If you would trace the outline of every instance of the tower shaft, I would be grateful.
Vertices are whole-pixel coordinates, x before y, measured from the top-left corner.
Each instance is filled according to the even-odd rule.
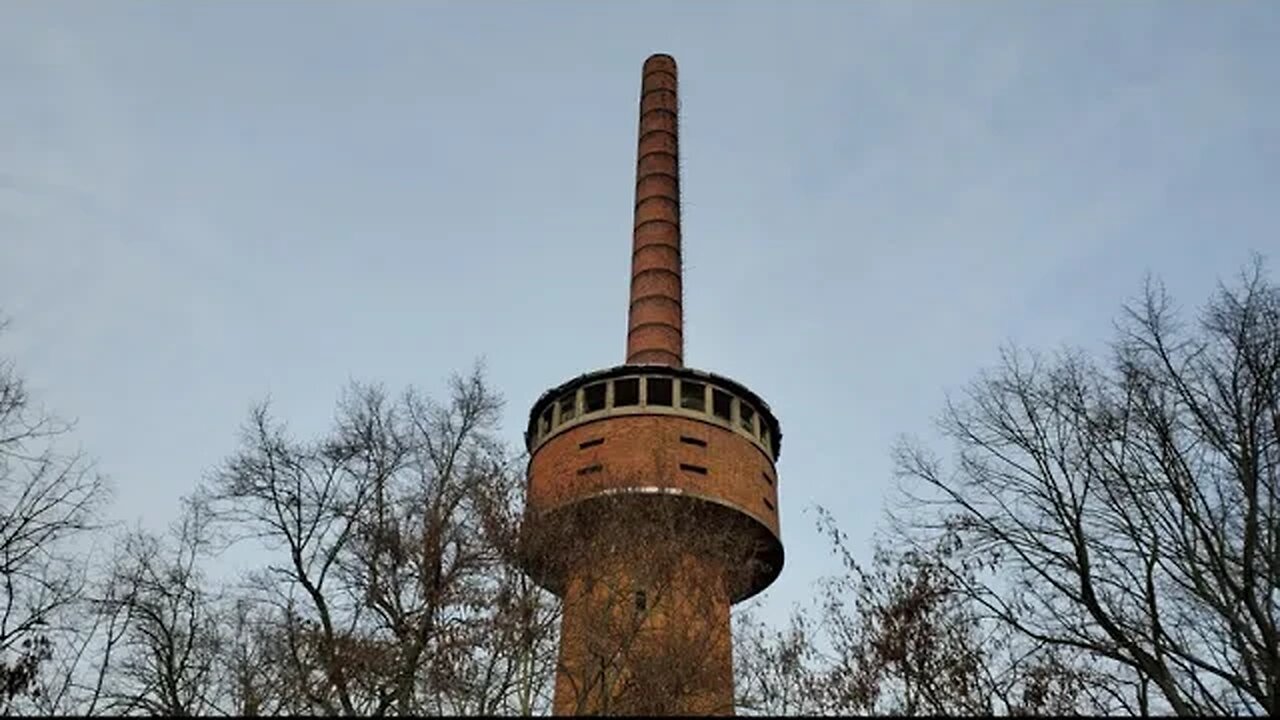
[[[679,367],[683,365],[681,236],[678,143],[677,65],[671,56],[658,54],[647,59],[643,67],[640,106],[633,233],[632,265],[626,362],[630,364],[659,364]]]
[[[560,648],[552,712],[557,715],[730,715],[734,712],[729,597],[725,589],[723,560],[689,549],[691,530],[662,537],[635,527],[616,526],[611,530],[593,532],[578,540],[595,551],[583,556],[579,565],[570,571],[564,597]],[[652,510],[639,510],[639,514],[655,519]],[[612,539],[622,540],[616,549],[607,546]]]

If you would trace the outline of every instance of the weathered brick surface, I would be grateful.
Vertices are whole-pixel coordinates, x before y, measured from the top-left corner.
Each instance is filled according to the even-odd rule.
[[[671,488],[722,501],[752,515],[780,537],[777,509],[777,485],[775,467],[761,449],[732,430],[690,418],[667,415],[631,415],[607,417],[570,428],[540,446],[531,460],[529,504],[540,512],[607,489],[653,486]],[[681,463],[706,468],[706,475],[680,469]],[[706,448],[682,442],[682,436],[705,440]],[[581,450],[580,444],[602,438],[604,442]],[[579,473],[597,465],[601,470]],[[773,483],[766,482],[765,476],[776,479]]]
[[[656,54],[648,59],[643,67],[638,141],[632,267],[632,301],[629,312],[627,362],[654,363],[680,366],[683,362],[682,309],[678,143],[678,111],[676,65],[673,58]],[[667,280],[648,285],[640,278],[664,270]]]
[[[634,569],[652,560],[654,548],[644,548],[643,557],[630,558],[625,551],[581,570],[565,589],[558,670],[554,688],[553,713],[557,715],[588,714],[643,714],[645,706],[634,707],[635,697],[605,697],[605,685],[628,685],[619,675],[629,673],[657,674],[663,684],[673,679],[669,675],[678,673],[687,685],[666,709],[682,715],[725,715],[733,712],[732,648],[729,599],[723,591],[720,569],[706,559],[681,553],[673,546],[670,555],[677,569],[658,584],[636,577]],[[632,601],[634,588],[647,588],[650,605],[641,619]],[[621,657],[635,658],[631,663],[610,664],[606,677],[600,677],[600,659]],[[663,657],[678,652],[679,658]]]
[[[672,273],[662,267],[653,271],[645,272],[636,275],[632,282],[632,297],[642,297],[650,295],[664,295],[668,297],[678,297],[681,290],[679,276]]]

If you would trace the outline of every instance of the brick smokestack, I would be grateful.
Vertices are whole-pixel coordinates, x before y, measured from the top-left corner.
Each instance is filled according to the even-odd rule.
[[[654,54],[643,65],[640,105],[630,302],[626,363],[658,364],[678,367],[683,365],[682,304],[682,278],[678,141],[677,66],[670,55]]]

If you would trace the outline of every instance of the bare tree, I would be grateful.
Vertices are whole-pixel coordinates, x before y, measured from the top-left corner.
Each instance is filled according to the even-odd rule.
[[[71,427],[35,407],[12,363],[0,358],[0,610],[0,713],[23,712],[38,705],[49,684],[41,676],[42,668],[69,649],[70,639],[78,629],[79,618],[70,611],[78,599],[87,573],[83,545],[96,526],[94,517],[110,496],[104,480],[79,453],[67,453],[60,447]]]
[[[111,618],[119,618],[120,635],[105,666],[101,710],[106,713],[143,714],[182,717],[227,712],[218,685],[224,641],[221,612],[215,590],[206,580],[201,563],[210,555],[209,511],[202,503],[188,501],[180,518],[162,538],[138,529],[123,536],[102,595],[93,599],[99,613]]]
[[[956,462],[949,467],[916,443],[903,443],[896,458],[908,491],[912,537],[953,541],[958,560],[981,572],[952,574],[952,579],[984,613],[1028,639],[1065,652],[1080,652],[1124,682],[1124,694],[1110,699],[1131,713],[1224,714],[1280,712],[1280,545],[1280,290],[1268,282],[1260,260],[1233,286],[1221,286],[1194,324],[1181,322],[1164,290],[1149,284],[1141,301],[1127,308],[1110,361],[1105,365],[1070,350],[1051,357],[1009,350],[1001,367],[977,379],[962,399],[948,404],[941,425],[957,446]]]
[[[826,688],[825,710],[851,711],[898,715],[972,715],[992,713],[990,689],[983,674],[988,662],[976,624],[964,605],[940,577],[936,564],[920,557],[898,558],[883,550],[877,551],[868,570],[846,559],[849,573],[829,581],[823,595],[824,624],[833,646],[835,661],[820,680]]]
[[[283,672],[276,681],[309,712],[377,715],[533,711],[538,706],[537,655],[547,653],[547,612],[554,604],[509,567],[514,550],[501,545],[517,535],[511,504],[519,500],[520,473],[494,434],[501,404],[478,370],[469,377],[454,379],[448,404],[438,404],[412,390],[393,403],[379,388],[354,384],[342,401],[334,430],[315,442],[296,442],[261,406],[253,412],[241,450],[218,471],[207,490],[221,527],[242,537],[263,540],[283,557],[252,577],[253,600],[272,621]]]
[[[1110,682],[1077,659],[1037,644],[1018,644],[1003,625],[984,620],[955,578],[967,572],[953,563],[952,547],[936,547],[927,552],[876,547],[868,567],[856,562],[833,518],[822,511],[819,525],[828,535],[845,572],[821,581],[814,607],[796,607],[785,631],[773,630],[748,618],[739,629],[741,704],[748,712],[773,714],[902,715],[1057,715],[1105,709],[1091,701],[1091,691]]]
[[[480,714],[514,714],[524,716],[550,711],[552,684],[557,657],[561,603],[557,598],[538,586],[522,567],[521,551],[524,547],[527,486],[522,473],[509,473],[503,482],[487,485],[478,497],[477,512],[485,529],[484,536],[502,559],[492,567],[491,612],[482,635],[471,650],[472,682],[462,687],[462,695],[450,704],[459,711],[469,708]]]
[[[734,619],[734,662],[736,702],[738,713],[746,715],[816,715],[827,709],[822,700],[826,693],[821,680],[828,670],[825,664],[826,658],[818,647],[822,641],[820,621],[815,621],[804,607],[793,608],[786,628],[778,629],[759,619],[753,610],[748,609],[738,612]]]

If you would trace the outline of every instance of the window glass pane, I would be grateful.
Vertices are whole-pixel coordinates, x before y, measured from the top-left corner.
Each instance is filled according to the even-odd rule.
[[[639,405],[639,378],[625,378],[614,381],[614,406],[617,407]]]
[[[681,408],[693,410],[706,413],[705,384],[683,380],[681,382]]]
[[[540,426],[541,434],[545,435],[550,432],[552,419],[553,406],[549,405],[542,414],[540,421]]]
[[[575,417],[576,412],[575,401],[576,393],[570,393],[560,399],[559,403],[560,411],[560,422],[564,422],[570,420]]]
[[[755,433],[754,421],[755,413],[753,408],[741,400],[739,402],[739,418],[741,427],[751,433]]]
[[[596,412],[605,409],[606,391],[606,383],[597,383],[587,386],[584,390],[584,413]]]
[[[672,406],[673,402],[672,391],[672,380],[668,378],[646,378],[647,404],[656,405]]]
[[[727,393],[717,389],[713,389],[712,394],[712,411],[715,416],[726,421],[731,420],[731,412],[732,396]]]

